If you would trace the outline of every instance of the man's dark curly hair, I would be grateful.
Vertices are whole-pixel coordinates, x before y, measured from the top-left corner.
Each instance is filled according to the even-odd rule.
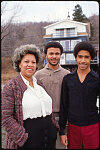
[[[85,50],[89,52],[91,56],[92,61],[95,57],[96,55],[96,50],[93,46],[93,44],[92,46],[89,42],[85,41],[82,41],[84,42],[79,42],[74,48],[73,55],[74,53],[75,58],[76,58],[79,51],[81,50]]]
[[[44,52],[46,55],[47,53],[48,48],[54,47],[55,48],[59,48],[61,52],[61,55],[63,53],[63,49],[62,45],[58,42],[54,41],[50,41],[52,42],[49,42],[45,45]]]

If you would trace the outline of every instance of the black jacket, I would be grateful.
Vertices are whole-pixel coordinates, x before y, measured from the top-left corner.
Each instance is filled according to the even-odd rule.
[[[98,93],[99,93],[99,77],[94,71],[90,71],[87,75],[84,81],[81,83],[79,79],[77,73],[77,69],[69,74],[65,75],[62,82],[61,96],[60,105],[59,121],[60,131],[60,135],[63,135],[64,133],[64,129],[66,125],[67,121],[74,125],[81,126],[86,126],[94,124],[98,122],[99,121],[98,108],[96,105]]]

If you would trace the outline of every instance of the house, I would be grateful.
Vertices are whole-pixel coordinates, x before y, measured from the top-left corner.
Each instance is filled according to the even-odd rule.
[[[70,20],[68,17],[66,20],[63,20],[52,24],[44,27],[46,31],[46,33],[43,38],[44,38],[46,43],[48,43],[50,41],[55,41],[60,42],[63,47],[64,51],[62,55],[61,56],[60,63],[64,68],[68,68],[70,69],[74,67],[72,66],[76,66],[76,62],[74,57],[73,55],[73,51],[74,47],[78,42],[85,41],[89,41],[90,33],[90,23],[84,23]]]

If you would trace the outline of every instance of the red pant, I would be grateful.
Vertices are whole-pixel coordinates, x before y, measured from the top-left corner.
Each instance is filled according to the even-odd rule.
[[[70,124],[69,122],[68,125],[68,149],[94,149],[99,148],[99,123],[93,124],[95,125],[84,126],[82,127]]]

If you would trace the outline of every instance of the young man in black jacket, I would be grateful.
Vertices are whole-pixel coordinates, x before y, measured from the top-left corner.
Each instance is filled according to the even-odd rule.
[[[99,91],[99,77],[90,67],[90,63],[94,58],[96,54],[95,48],[88,42],[83,41],[77,44],[74,49],[74,55],[76,59],[77,63],[77,69],[69,74],[64,76],[62,84],[61,94],[60,107],[59,123],[60,127],[60,132],[59,132],[61,140],[61,143],[65,145],[70,149],[95,149],[99,147],[99,120],[98,107],[96,106],[97,98]],[[66,126],[67,120],[68,122],[68,132],[67,136],[65,135],[64,130]]]

